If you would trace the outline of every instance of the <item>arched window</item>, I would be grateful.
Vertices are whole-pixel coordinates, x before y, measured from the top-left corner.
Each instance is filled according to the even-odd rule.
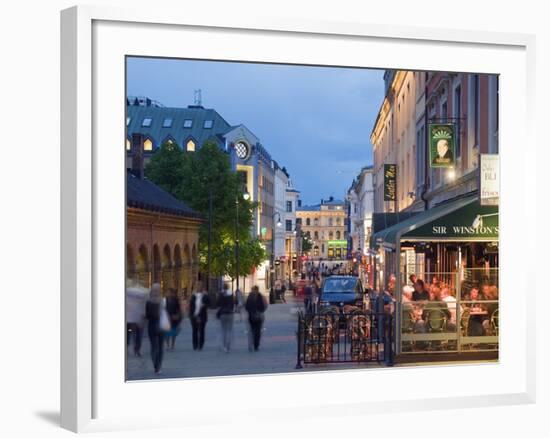
[[[333,240],[333,235],[334,237],[333,231],[330,231],[329,234],[329,240]]]
[[[314,239],[318,240],[319,238],[319,236],[318,231],[314,231]]]
[[[148,138],[148,139],[145,140],[143,146],[144,151],[152,151],[153,149],[153,144],[152,140]]]
[[[186,144],[186,150],[189,152],[194,152],[196,149],[196,145],[194,141],[192,140],[188,140],[188,142]]]
[[[311,223],[310,218],[307,218],[306,221],[306,226],[310,226]]]
[[[340,231],[336,231],[336,239],[339,240],[340,240],[341,236],[341,235]]]

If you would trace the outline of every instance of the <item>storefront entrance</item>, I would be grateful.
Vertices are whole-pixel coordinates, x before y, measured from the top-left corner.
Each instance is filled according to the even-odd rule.
[[[469,197],[428,210],[375,234],[374,238],[379,250],[377,267],[378,290],[391,288],[395,302],[396,338],[395,345],[397,354],[493,352],[498,356],[499,332],[498,218],[498,206],[480,206],[476,197]],[[418,278],[424,286],[413,284]]]

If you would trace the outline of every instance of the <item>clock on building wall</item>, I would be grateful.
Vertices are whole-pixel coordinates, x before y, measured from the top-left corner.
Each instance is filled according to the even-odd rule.
[[[246,143],[242,141],[240,141],[235,144],[235,150],[236,154],[239,159],[245,160],[249,157],[250,153],[250,146]]]

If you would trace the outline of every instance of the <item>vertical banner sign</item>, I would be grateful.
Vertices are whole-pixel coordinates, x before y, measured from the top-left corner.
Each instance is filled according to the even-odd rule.
[[[396,184],[397,164],[384,164],[384,201],[396,201]]]
[[[430,167],[435,168],[440,168],[455,167],[455,133],[453,124],[428,124],[430,154]]]
[[[480,199],[480,205],[488,205],[495,206],[499,204],[499,154],[480,154],[480,187],[479,191]]]

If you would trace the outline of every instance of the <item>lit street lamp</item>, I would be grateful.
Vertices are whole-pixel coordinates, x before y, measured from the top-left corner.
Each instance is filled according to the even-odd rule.
[[[269,296],[271,305],[275,302],[274,289],[274,282],[275,268],[274,264],[275,250],[275,229],[276,231],[275,224],[275,216],[279,216],[276,223],[276,227],[281,227],[282,225],[280,214],[279,212],[275,212],[272,218],[273,219],[272,234],[272,244],[270,262],[270,294]]]
[[[240,261],[239,248],[239,196],[237,193],[236,200],[236,212],[235,235],[235,246],[236,268],[236,289],[239,290],[239,282],[240,270],[239,263]],[[245,191],[242,195],[243,199],[246,201],[251,197],[245,187]]]

